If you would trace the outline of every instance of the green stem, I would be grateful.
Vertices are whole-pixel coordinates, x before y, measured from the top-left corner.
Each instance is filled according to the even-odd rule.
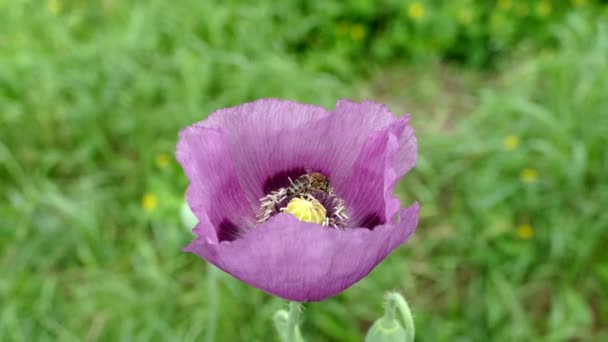
[[[219,305],[219,297],[217,286],[217,282],[218,270],[214,266],[210,265],[209,266],[207,277],[207,289],[210,295],[210,302],[208,312],[207,330],[205,336],[205,341],[215,341],[215,335],[217,323],[217,316]]]
[[[274,324],[276,330],[279,335],[281,342],[287,342],[288,340],[286,329],[288,318],[289,320],[289,315],[287,311],[281,309],[274,314],[273,319]]]
[[[296,341],[299,335],[298,330],[299,330],[298,325],[300,321],[301,312],[302,308],[300,303],[296,302],[289,302],[289,316],[287,324],[288,341]]]
[[[304,341],[299,328],[299,324],[301,317],[302,308],[300,303],[294,302],[289,302],[289,311],[282,309],[276,312],[273,318],[274,324],[277,331],[282,342],[304,342]]]

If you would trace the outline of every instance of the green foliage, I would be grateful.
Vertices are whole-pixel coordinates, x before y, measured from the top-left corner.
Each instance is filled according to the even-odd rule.
[[[456,61],[482,67],[492,66],[504,56],[515,50],[529,46],[537,48],[553,48],[560,43],[550,33],[552,28],[559,25],[564,15],[571,12],[596,13],[606,12],[606,6],[596,1],[575,0],[570,1],[532,0],[499,0],[495,1],[479,0],[448,1],[440,0],[382,0],[378,1],[356,0],[306,1],[293,0],[283,2],[278,8],[279,12],[274,18],[283,26],[292,28],[284,36],[289,51],[304,56],[302,61],[349,78],[354,63],[358,70],[365,71],[372,65],[396,61],[423,60],[431,58]]]
[[[323,1],[180,1],[0,1],[0,210],[0,341],[101,340],[267,341],[273,336],[272,315],[283,304],[180,251],[193,235],[181,226],[180,209],[187,180],[172,157],[178,130],[218,108],[269,95],[332,107],[338,97],[358,98],[365,94],[412,111],[420,145],[420,162],[399,188],[405,202],[421,201],[421,226],[409,244],[395,252],[366,279],[335,298],[305,307],[302,331],[310,341],[359,341],[382,309],[378,294],[393,289],[405,294],[415,314],[417,333],[421,341],[600,340],[608,338],[602,328],[608,325],[607,215],[608,129],[608,39],[605,2],[551,2],[551,12],[541,18],[537,9],[520,18],[517,7],[504,8],[486,1],[454,2],[420,1],[424,14],[415,22],[410,13],[421,13],[411,2]],[[357,76],[400,60],[415,62],[447,58],[484,66],[502,51],[515,51],[513,59],[504,59],[491,76],[457,68],[455,75],[466,82],[444,89],[440,85],[444,73],[434,64],[413,64],[403,70],[416,76],[414,80],[379,77],[380,88]],[[539,1],[516,1],[538,9]],[[497,11],[505,11],[504,19],[492,19]]]
[[[500,90],[481,91],[479,104],[471,114],[443,133],[421,140],[421,156],[414,181],[406,180],[405,190],[420,201],[426,217],[417,236],[423,246],[412,245],[437,272],[425,271],[426,281],[420,281],[413,293],[431,292],[439,294],[431,310],[418,319],[439,329],[418,328],[425,340],[441,340],[454,335],[485,340],[594,340],[599,332],[598,327],[606,325],[608,302],[601,298],[608,284],[601,274],[608,263],[606,252],[608,217],[602,209],[608,201],[608,187],[601,180],[608,171],[606,148],[608,141],[608,98],[603,94],[608,82],[608,30],[607,24],[589,24],[584,16],[571,15],[556,36],[565,49],[550,55],[545,54],[511,68]],[[424,307],[427,302],[413,299],[412,307]],[[518,137],[519,144],[508,144],[509,136]],[[456,329],[446,336],[446,326]]]

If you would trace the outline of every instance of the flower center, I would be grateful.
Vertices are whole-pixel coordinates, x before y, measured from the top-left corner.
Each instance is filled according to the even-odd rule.
[[[298,197],[291,199],[286,207],[281,209],[281,212],[287,213],[291,214],[297,218],[301,221],[319,224],[322,224],[326,219],[327,212],[325,208],[318,200],[313,197],[309,195],[307,198],[298,198]]]
[[[303,175],[293,180],[287,176],[290,185],[273,190],[264,197],[260,199],[260,209],[256,219],[258,223],[264,222],[276,214],[281,213],[287,213],[292,215],[302,221],[314,223],[338,229],[342,229],[346,228],[348,218],[343,200],[334,193],[333,189],[328,180],[323,174],[316,172],[308,172]]]

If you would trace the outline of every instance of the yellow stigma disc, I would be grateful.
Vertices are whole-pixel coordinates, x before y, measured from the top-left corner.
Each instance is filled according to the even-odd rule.
[[[317,200],[311,197],[307,198],[295,198],[291,199],[286,207],[281,209],[282,212],[291,214],[301,221],[306,222],[321,224],[326,220],[326,215],[327,215],[325,207]]]

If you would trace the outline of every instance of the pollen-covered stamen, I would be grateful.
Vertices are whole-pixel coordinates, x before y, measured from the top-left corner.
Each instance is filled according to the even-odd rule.
[[[256,218],[258,223],[261,223],[267,220],[273,215],[278,212],[278,208],[280,208],[282,203],[287,199],[287,189],[281,187],[280,189],[273,191],[266,196],[260,199],[261,204],[259,213]]]
[[[289,213],[306,222],[311,222],[337,229],[346,229],[348,218],[343,200],[335,194],[327,178],[322,173],[309,171],[295,179],[288,177],[289,185],[270,192],[269,194],[260,199],[260,210],[256,217],[258,223],[263,223],[274,215],[282,212]]]
[[[334,194],[333,191],[326,193],[318,191],[314,191],[310,193],[320,201],[323,206],[327,209],[327,217],[323,225],[337,229],[345,229],[347,226],[348,218],[349,218],[346,212],[346,208],[343,200],[339,197]]]

